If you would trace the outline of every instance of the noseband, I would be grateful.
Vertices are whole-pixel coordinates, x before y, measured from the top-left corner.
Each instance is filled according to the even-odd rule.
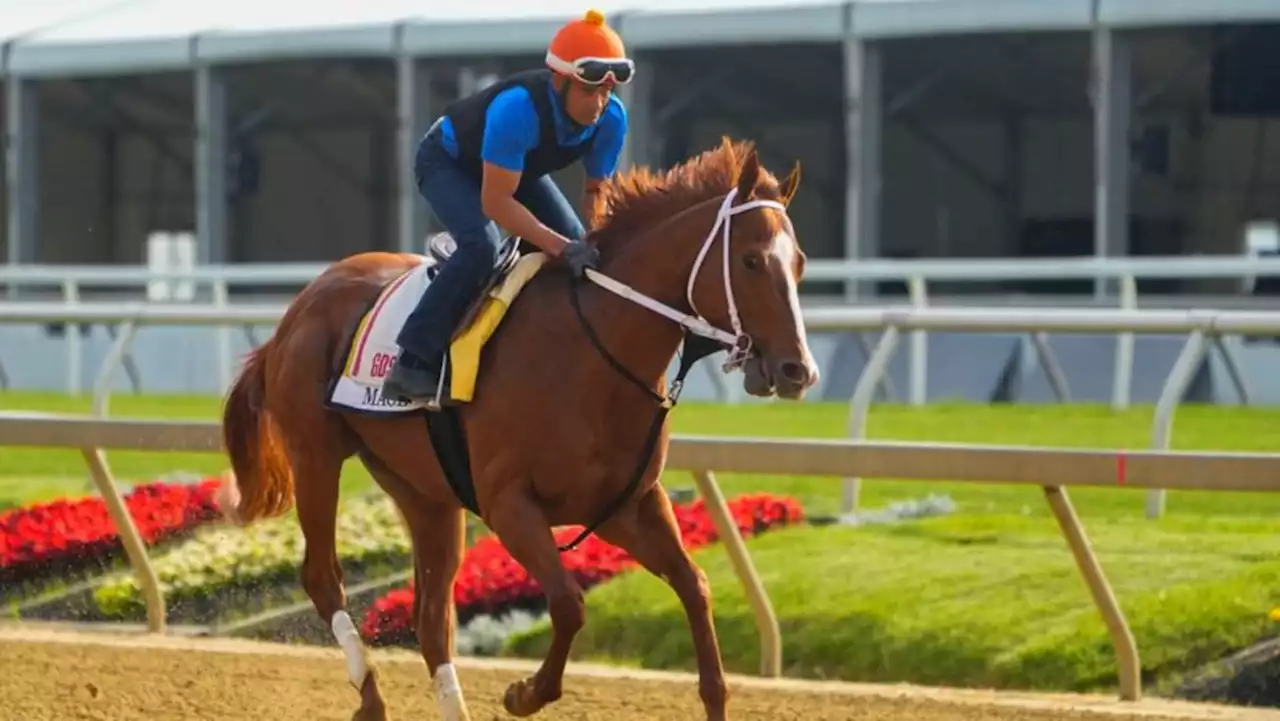
[[[717,212],[716,219],[693,264],[686,287],[686,299],[694,315],[684,313],[598,271],[586,269],[586,277],[595,284],[617,295],[667,318],[684,328],[683,348],[678,370],[665,396],[660,395],[617,360],[602,343],[581,308],[576,278],[570,276],[570,299],[581,326],[598,353],[622,376],[659,403],[642,451],[626,488],[612,501],[599,518],[560,550],[572,550],[617,512],[630,498],[638,488],[657,442],[665,418],[678,401],[686,376],[697,361],[719,350],[728,349],[728,357],[721,370],[727,373],[745,363],[751,356],[755,344],[742,326],[731,281],[730,260],[731,217],[758,208],[769,207],[781,212],[788,225],[790,221],[783,203],[759,198],[733,206],[737,191],[735,187],[726,194]],[[718,230],[723,241],[723,280],[731,331],[720,330],[700,314],[693,299],[695,282],[703,264],[717,238]]]

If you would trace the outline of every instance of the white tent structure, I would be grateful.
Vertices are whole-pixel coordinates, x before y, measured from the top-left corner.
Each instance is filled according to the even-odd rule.
[[[51,108],[67,104],[62,83],[71,78],[81,96],[106,104],[118,78],[148,76],[146,93],[191,108],[186,140],[152,141],[158,152],[189,170],[198,259],[207,263],[260,255],[230,248],[229,174],[220,170],[235,151],[228,95],[239,81],[273,64],[294,69],[315,58],[349,63],[336,73],[371,105],[383,101],[391,138],[380,140],[390,168],[373,161],[359,173],[389,176],[370,194],[393,198],[388,207],[370,207],[370,234],[393,237],[392,248],[417,249],[427,222],[412,175],[413,146],[440,106],[441,87],[455,83],[458,69],[501,67],[494,57],[536,61],[553,29],[588,6],[581,0],[475,0],[454,4],[401,0],[315,0],[304,5],[242,0],[0,0],[0,81],[5,82],[7,261],[13,264],[38,257],[38,247],[63,247],[41,228],[53,222],[52,236],[84,232],[88,216],[61,215],[57,204],[72,202],[69,177],[52,191],[40,179],[41,153],[75,152],[84,161],[80,175],[97,166],[99,149],[53,141],[37,142],[46,94]],[[1071,82],[1091,89],[1093,152],[1094,248],[1101,256],[1128,248],[1131,108],[1135,94],[1131,30],[1154,27],[1280,21],[1280,3],[1273,0],[683,0],[600,0],[596,5],[610,17],[642,63],[675,52],[687,63],[678,81],[694,89],[701,82],[740,83],[746,95],[759,91],[730,67],[710,67],[709,54],[743,51],[762,57],[783,45],[771,62],[781,73],[828,87],[841,136],[813,154],[831,163],[834,191],[822,202],[841,209],[837,230],[813,220],[814,234],[842,235],[833,254],[862,258],[884,250],[882,177],[885,119],[934,86],[948,68],[923,73],[889,92],[884,59],[885,43],[912,39],[1038,33],[1073,38],[1083,74]],[[653,102],[652,72],[627,90],[633,117],[632,159],[661,162],[651,126],[667,107],[694,102],[673,89],[663,103]],[[113,216],[109,224],[138,240],[157,228],[155,219],[126,221]],[[316,229],[297,232],[311,237],[344,221],[341,217],[318,219]],[[129,253],[105,251],[79,260],[127,260]],[[254,238],[280,238],[289,232],[259,225]],[[346,96],[324,111],[332,115],[353,104]],[[282,194],[273,205],[304,202]],[[983,163],[954,156],[956,167]],[[304,239],[283,255],[299,252],[312,240]],[[258,121],[240,116],[241,131]],[[329,139],[330,150],[351,140]],[[104,173],[133,177],[117,168]]]
[[[405,0],[367,0],[357,3],[322,0],[302,6],[234,0],[196,4],[179,0],[63,0],[34,4],[21,0],[0,2],[0,36],[11,42],[6,71],[25,76],[112,74],[196,66],[205,63],[260,61],[297,57],[409,53],[418,56],[505,52],[535,52],[543,47],[549,30],[583,10],[583,2],[567,0],[531,3],[514,0],[480,0],[453,6]],[[625,34],[634,48],[678,47],[722,43],[842,40],[846,35],[869,38],[999,30],[1081,29],[1098,20],[1147,24],[1167,20],[1181,22],[1196,15],[1221,18],[1224,4],[1210,0],[1155,4],[1126,0],[1099,3],[1100,18],[1095,18],[1093,0],[655,0],[606,0],[597,4]],[[1267,3],[1236,0],[1242,14],[1261,15]]]

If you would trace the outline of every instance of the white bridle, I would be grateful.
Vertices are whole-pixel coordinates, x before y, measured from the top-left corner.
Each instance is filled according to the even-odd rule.
[[[685,314],[623,283],[591,269],[586,269],[586,277],[603,288],[669,319],[698,335],[720,341],[731,348],[728,359],[721,368],[727,372],[741,365],[749,356],[752,346],[752,339],[743,331],[731,283],[730,264],[730,229],[732,216],[758,208],[767,207],[780,211],[790,227],[785,206],[777,201],[762,199],[751,200],[735,206],[733,201],[738,191],[735,187],[726,194],[717,213],[716,220],[703,244],[691,270],[687,284],[686,299],[696,315]],[[693,298],[694,285],[701,267],[721,228],[723,241],[723,279],[732,332],[721,331],[700,315]]]

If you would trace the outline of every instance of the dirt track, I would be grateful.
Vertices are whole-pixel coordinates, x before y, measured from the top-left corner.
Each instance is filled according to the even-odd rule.
[[[0,625],[0,719],[18,721],[124,720],[171,721],[206,720],[347,721],[357,702],[337,650],[212,639],[110,635]],[[1052,719],[1221,719],[1233,721],[1280,721],[1280,712],[1148,701],[1135,705],[1098,697],[1012,695],[905,687],[883,687],[735,678],[731,679],[731,706],[733,719],[807,720],[865,719],[879,721],[1048,721]],[[699,707],[692,676],[572,665],[563,700],[533,718],[609,721],[698,719]],[[438,719],[422,659],[405,651],[376,652],[386,682],[384,686],[394,719]],[[474,720],[507,719],[499,702],[506,684],[532,668],[525,662],[462,661],[458,665]]]

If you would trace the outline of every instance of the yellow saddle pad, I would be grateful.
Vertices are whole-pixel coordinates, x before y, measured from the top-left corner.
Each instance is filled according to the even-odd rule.
[[[520,258],[504,278],[488,292],[481,306],[465,329],[455,337],[450,346],[450,385],[449,394],[454,401],[461,403],[470,402],[473,398],[483,347],[500,324],[511,304],[526,284],[536,275],[548,258],[544,253],[534,252]]]

